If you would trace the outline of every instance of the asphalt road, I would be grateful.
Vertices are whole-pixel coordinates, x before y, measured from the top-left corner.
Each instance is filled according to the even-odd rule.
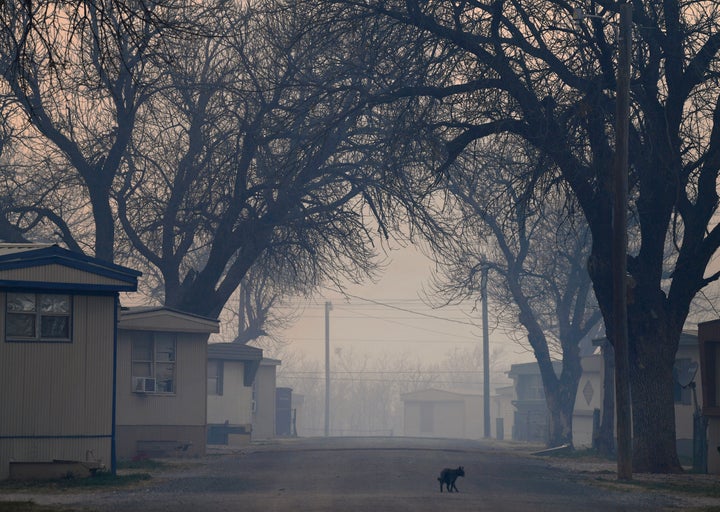
[[[244,447],[239,451],[173,464],[171,469],[156,473],[148,483],[129,489],[71,492],[0,495],[0,500],[24,498],[43,504],[60,504],[74,509],[114,512],[205,512],[305,511],[330,512],[405,511],[419,512],[447,510],[452,512],[475,511],[591,512],[676,510],[671,499],[657,494],[608,489],[574,477],[570,472],[551,467],[541,458],[528,456],[528,448],[500,445],[492,442],[393,438],[331,438],[327,439],[297,439]],[[437,478],[442,468],[464,466],[466,476],[457,480],[458,493],[440,493]]]

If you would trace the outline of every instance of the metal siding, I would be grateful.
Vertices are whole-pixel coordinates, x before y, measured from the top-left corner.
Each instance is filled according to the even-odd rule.
[[[124,288],[127,284],[127,282],[90,273],[86,271],[71,268],[57,264],[52,264],[33,267],[4,270],[0,270],[0,280],[44,282],[55,283],[72,283],[85,284],[108,285],[116,285]]]
[[[85,460],[87,450],[93,450],[95,457],[110,463],[110,438],[98,439],[91,436],[107,436],[111,434],[113,324],[114,304],[113,297],[73,296],[73,339],[71,343],[9,343],[4,341],[5,294],[0,292],[0,335],[4,339],[0,345],[0,398],[0,436],[65,436],[65,439],[0,439],[0,479],[7,473],[6,453],[16,460],[44,461],[55,459]],[[73,436],[87,436],[82,439],[72,439]]]
[[[131,373],[131,351],[133,331],[120,331],[119,336],[118,354],[117,425],[173,425],[204,426],[206,422],[207,364],[207,334],[198,335],[182,333],[177,335],[175,393],[171,395],[138,394],[132,392]]]
[[[46,462],[54,459],[83,461],[88,460],[101,460],[106,467],[110,467],[111,442],[109,438],[99,439],[86,438],[82,439],[0,439],[0,480],[8,479],[10,461],[29,462]]]

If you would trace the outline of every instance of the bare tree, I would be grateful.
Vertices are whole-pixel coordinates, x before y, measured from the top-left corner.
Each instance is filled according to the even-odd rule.
[[[389,56],[372,50],[372,39],[387,38],[381,23],[371,18],[348,17],[300,2],[266,2],[221,19],[228,33],[224,38],[196,38],[172,56],[168,89],[150,98],[129,162],[129,173],[117,197],[119,219],[132,246],[161,273],[166,305],[205,315],[216,316],[251,268],[258,265],[269,269],[296,290],[311,290],[323,280],[343,278],[356,281],[372,272],[375,257],[373,225],[385,236],[401,221],[394,214],[415,206],[412,195],[392,196],[406,184],[387,170],[387,147],[395,142],[387,133],[388,108],[369,108],[377,94],[369,73]]]
[[[24,161],[32,166],[31,176],[25,175],[16,180],[27,194],[23,203],[14,201],[4,205],[5,223],[16,227],[16,235],[27,233],[29,228],[42,226],[72,249],[95,253],[100,258],[112,261],[116,226],[111,197],[111,191],[131,138],[138,110],[151,92],[158,77],[157,68],[150,65],[163,32],[174,15],[174,4],[108,1],[99,0],[68,4],[64,2],[5,2],[0,10],[0,75],[2,79],[3,115],[25,129],[18,133],[25,148],[16,152],[16,161]],[[80,214],[83,209],[91,213],[91,223],[73,222],[70,211]],[[36,179],[46,186],[27,187]]]
[[[720,245],[720,227],[714,222],[718,201],[716,184],[720,163],[718,60],[720,46],[718,2],[673,0],[667,2],[633,1],[634,39],[630,141],[630,213],[637,218],[637,229],[629,234],[639,242],[628,256],[628,269],[635,285],[628,309],[632,397],[633,463],[636,471],[668,472],[681,470],[676,453],[672,369],[680,335],[694,296],[719,275],[704,276],[709,262]],[[351,2],[400,23],[436,37],[437,45],[456,50],[446,81],[411,83],[405,92],[457,106],[436,118],[436,128],[446,136],[449,163],[473,141],[497,133],[511,133],[528,141],[556,166],[575,196],[593,234],[589,270],[611,342],[615,338],[612,329],[611,250],[611,172],[614,153],[615,55],[615,23],[620,3],[602,0],[583,6],[595,17],[579,28],[573,21],[573,5],[553,0],[477,2],[401,1]],[[674,240],[671,264],[666,266],[666,239]]]
[[[461,155],[448,173],[448,188],[457,200],[456,207],[451,209],[449,223],[444,230],[445,239],[435,256],[441,266],[436,288],[452,301],[469,297],[477,299],[483,273],[491,273],[494,285],[489,288],[496,309],[512,325],[517,318],[527,335],[527,340],[539,365],[550,415],[548,445],[572,444],[572,419],[577,388],[582,372],[580,342],[594,332],[602,317],[592,294],[592,285],[584,265],[589,251],[589,233],[581,216],[572,213],[572,202],[554,178],[544,167],[547,163],[531,148],[516,140],[498,140],[475,144]],[[555,373],[553,362],[558,357],[562,362],[560,374]]]
[[[261,267],[284,280],[284,286],[307,293],[325,279],[358,281],[373,270],[375,229],[387,238],[404,215],[403,210],[416,208],[412,195],[393,196],[394,191],[410,189],[408,179],[423,181],[423,177],[395,174],[387,148],[398,142],[387,135],[387,119],[404,111],[372,100],[395,83],[397,55],[372,42],[394,37],[380,20],[300,1],[261,1],[242,4],[179,1],[136,5],[138,12],[119,1],[49,4],[43,15],[24,2],[18,11],[4,11],[2,73],[7,110],[25,129],[14,141],[17,150],[5,181],[2,228],[11,236],[61,241],[70,248],[141,267],[148,277],[143,286],[169,306],[215,318],[251,269]],[[369,73],[384,66],[393,73]],[[426,149],[415,156],[419,160],[431,152]],[[190,24],[184,15],[191,11],[195,19]]]

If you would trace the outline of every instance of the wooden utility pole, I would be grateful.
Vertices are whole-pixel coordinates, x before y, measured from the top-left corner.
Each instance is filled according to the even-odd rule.
[[[615,357],[615,374],[618,452],[617,462],[618,480],[632,480],[632,438],[628,348],[627,283],[627,223],[629,99],[631,43],[632,18],[631,3],[621,4],[618,45],[616,127],[616,147],[613,178],[614,186],[612,259],[613,303],[613,341]]]
[[[332,309],[332,303],[328,301],[325,304],[325,417],[324,434],[327,438],[330,433],[330,341],[329,328],[330,324],[329,319],[329,314]]]
[[[481,270],[481,292],[482,312],[483,346],[483,407],[484,429],[484,438],[491,438],[490,400],[490,390],[489,345],[488,318],[487,293],[488,268],[485,264]]]

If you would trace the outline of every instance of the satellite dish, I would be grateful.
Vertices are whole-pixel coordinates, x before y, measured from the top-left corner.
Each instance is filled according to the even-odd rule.
[[[679,384],[683,387],[687,387],[693,382],[697,372],[698,368],[698,363],[694,361],[688,364],[684,365],[683,364],[684,368],[678,368],[678,380]]]

